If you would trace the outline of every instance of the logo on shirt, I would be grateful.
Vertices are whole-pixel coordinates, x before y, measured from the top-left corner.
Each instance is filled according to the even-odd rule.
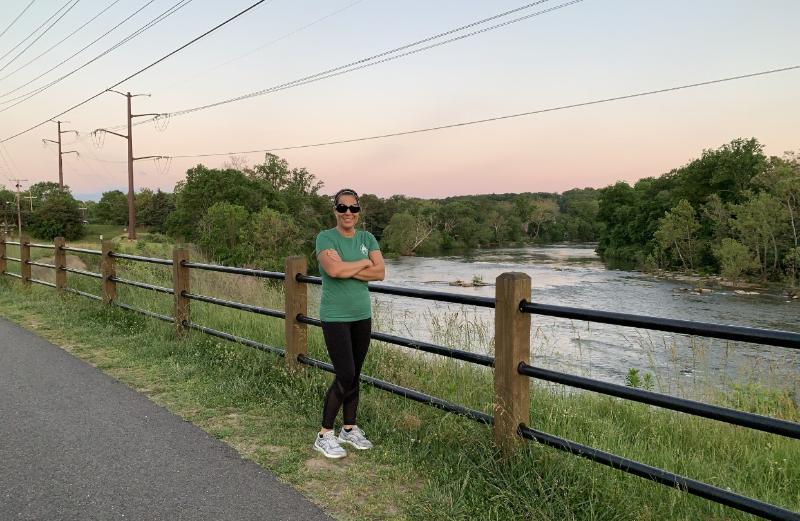
[[[361,246],[361,250],[362,254],[369,256],[368,255],[368,250],[366,246],[367,245],[362,244]]]

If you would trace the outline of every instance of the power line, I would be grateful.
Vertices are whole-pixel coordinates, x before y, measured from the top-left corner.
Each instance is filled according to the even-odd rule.
[[[122,0],[115,0],[96,15],[58,42],[37,56],[0,79],[2,81],[8,78],[26,67],[65,42],[68,39],[84,28],[92,22],[110,9]]]
[[[0,104],[9,103],[15,100],[23,99],[4,108],[0,112],[4,112],[28,100],[65,79],[106,55],[135,38],[187,5],[194,0],[180,0],[160,15],[135,31],[130,35],[89,61],[77,68],[55,80],[37,89],[11,99],[0,102]]]
[[[170,156],[174,159],[183,158],[195,158],[242,154],[271,152],[318,147],[388,138],[479,124],[576,108],[671,92],[675,91],[744,79],[800,69],[800,65],[786,67],[695,83],[624,95],[529,111],[457,123],[377,135],[310,144],[243,151],[219,153]]]
[[[79,0],[74,0],[74,3],[67,8],[50,26],[32,41],[13,58],[0,68],[0,72],[4,70],[21,56],[46,34],[65,16],[81,1]]]
[[[203,110],[299,86],[329,78],[410,55],[489,31],[583,1],[584,0],[572,0],[554,7],[533,13],[473,32],[468,33],[443,41],[397,55],[395,53],[412,48],[490,21],[548,2],[550,0],[539,0],[520,7],[432,36],[365,58],[312,75],[279,85],[209,104],[179,111],[168,113],[170,117],[184,115]],[[379,57],[384,59],[376,61]]]
[[[74,0],[67,0],[67,2],[54,13],[46,20],[27,36],[15,46],[4,54],[3,56],[0,56],[0,60],[4,59],[4,58],[10,54],[15,50],[22,45],[30,38],[34,36],[37,32],[54,18],[66,7]]]
[[[490,31],[537,16],[557,10],[584,1],[582,0],[572,0],[553,7],[532,13],[484,28],[399,54],[396,53],[485,23],[550,1],[551,0],[539,0],[505,12],[453,29],[359,60],[285,83],[243,95],[213,103],[169,113],[163,115],[171,117],[184,115],[219,106],[308,84],[401,58]],[[149,118],[136,124],[143,124],[153,121]]]
[[[318,18],[313,21],[293,30],[267,42],[243,54],[212,67],[196,73],[190,77],[182,79],[165,87],[165,89],[169,89],[177,85],[182,84],[201,75],[207,74],[234,62],[249,56],[265,48],[294,35],[319,23],[345,11],[364,1],[365,0],[357,0],[345,6],[328,14]]]
[[[1,37],[16,23],[33,4],[36,0],[31,0],[29,3],[15,19],[11,21],[11,23],[1,32],[0,33],[0,37]]]
[[[84,51],[115,30],[154,2],[156,0],[148,0],[145,4],[108,31],[78,51],[48,70],[24,84],[12,90],[0,95],[0,99],[21,89],[39,79],[62,65]],[[16,100],[27,95],[27,94],[12,99],[0,102],[0,104]]]
[[[146,71],[170,57],[188,47],[197,41],[205,37],[267,1],[268,0],[259,0],[243,10],[217,25],[186,43],[159,59],[100,92],[48,119],[27,129],[0,141],[2,143],[9,141],[41,126],[52,120],[61,116],[87,103],[100,96],[109,90],[114,88],[140,74]]]

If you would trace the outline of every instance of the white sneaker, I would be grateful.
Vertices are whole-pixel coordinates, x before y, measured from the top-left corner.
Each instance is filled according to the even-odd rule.
[[[338,439],[339,443],[347,443],[360,450],[372,449],[373,445],[366,437],[363,431],[358,426],[354,426],[348,433],[343,427],[341,430]]]
[[[342,448],[333,431],[326,431],[322,436],[317,435],[314,444],[314,449],[322,453],[325,457],[335,459],[346,457],[347,454],[344,448]]]

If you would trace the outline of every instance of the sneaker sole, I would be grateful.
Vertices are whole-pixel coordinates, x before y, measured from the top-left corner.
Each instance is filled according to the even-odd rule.
[[[346,453],[341,455],[333,455],[328,453],[321,448],[316,445],[312,445],[314,449],[322,454],[327,458],[332,459],[340,459],[346,457]]]
[[[339,443],[342,444],[347,444],[353,447],[358,450],[368,450],[374,447],[367,447],[359,446],[352,442],[348,440],[338,439]]]

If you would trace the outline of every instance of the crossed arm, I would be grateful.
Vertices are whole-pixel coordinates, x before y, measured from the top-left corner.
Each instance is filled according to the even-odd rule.
[[[385,276],[385,266],[382,254],[378,249],[369,253],[369,259],[357,261],[349,262],[342,261],[337,252],[331,249],[321,251],[318,257],[320,263],[327,274],[334,278],[353,278],[363,281],[370,281],[383,280]]]

